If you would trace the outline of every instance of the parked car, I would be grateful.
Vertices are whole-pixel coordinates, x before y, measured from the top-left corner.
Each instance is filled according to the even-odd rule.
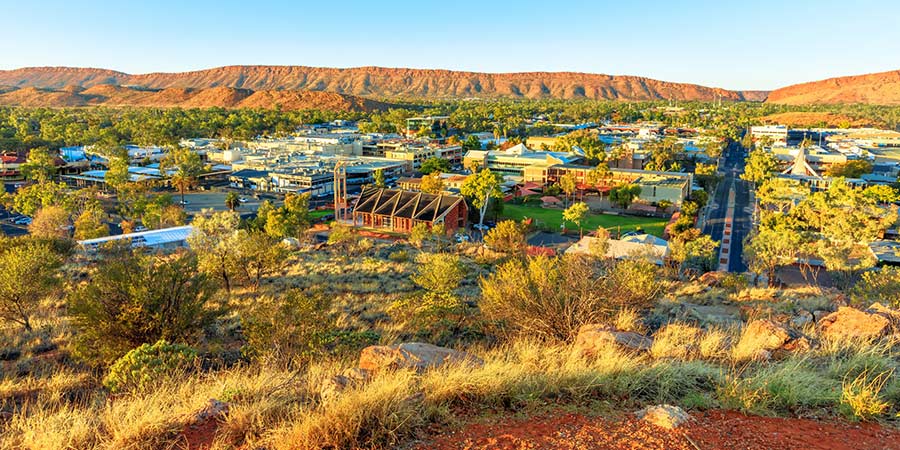
[[[143,225],[139,225],[135,227],[133,231],[136,232],[141,232],[149,230],[144,226]]]
[[[22,217],[24,218],[17,219],[14,223],[18,225],[29,225],[32,223],[32,219],[28,217]]]

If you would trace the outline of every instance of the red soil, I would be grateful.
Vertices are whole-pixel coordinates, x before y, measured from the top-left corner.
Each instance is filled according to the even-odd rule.
[[[622,419],[612,419],[564,413],[526,419],[508,419],[492,424],[471,424],[462,429],[441,431],[429,441],[418,445],[415,450],[536,449],[584,450],[593,449],[662,449],[687,450],[733,449],[900,449],[900,430],[886,428],[876,424],[851,424],[843,422],[760,417],[725,411],[695,412],[692,421],[678,429],[669,431],[643,422],[630,415]]]

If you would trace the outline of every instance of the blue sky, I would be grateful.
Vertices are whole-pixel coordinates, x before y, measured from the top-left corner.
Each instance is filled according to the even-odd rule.
[[[772,89],[789,84],[837,76],[900,69],[900,1],[765,0],[735,1],[539,1],[523,0],[503,2],[458,0],[380,1],[202,1],[0,0],[0,69],[48,65],[110,68],[130,73],[185,71],[228,65],[272,64],[341,67],[369,66],[431,68],[493,72],[542,71],[572,71],[639,76],[735,89]]]

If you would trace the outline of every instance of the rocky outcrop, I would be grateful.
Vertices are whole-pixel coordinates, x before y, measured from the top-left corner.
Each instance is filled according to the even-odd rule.
[[[483,97],[629,100],[633,101],[670,99],[677,100],[718,100],[735,101],[761,99],[763,93],[733,91],[684,83],[673,83],[641,77],[565,72],[489,73],[440,70],[370,67],[344,68],[324,68],[297,66],[227,66],[198,71],[175,73],[155,73],[134,75],[100,69],[43,67],[0,71],[0,85],[57,89],[70,85],[89,87],[101,84],[112,84],[122,86],[139,86],[152,89],[178,88],[201,89],[219,86],[257,91],[306,90],[376,98],[460,98]]]
[[[412,369],[418,372],[422,372],[430,368],[437,367],[447,364],[465,364],[475,366],[483,365],[482,359],[468,353],[424,343],[404,343],[394,346],[383,346],[379,345],[367,347],[361,351],[358,368],[374,373],[386,370],[403,369]]]
[[[676,406],[665,404],[650,407],[640,410],[635,414],[638,418],[659,427],[669,430],[677,428],[690,420],[690,416],[683,410]]]
[[[584,356],[591,356],[596,354],[611,345],[614,345],[627,350],[638,351],[648,351],[652,346],[653,340],[650,338],[638,333],[626,331],[618,331],[613,329],[608,326],[600,324],[586,324],[580,327],[574,343],[574,350]]]
[[[817,325],[820,336],[827,339],[874,339],[885,336],[893,331],[895,325],[894,318],[896,313],[881,305],[875,304],[868,310],[864,311],[851,307],[842,306],[836,311],[822,318]]]
[[[889,105],[900,104],[900,70],[878,73],[840,77],[789,86],[775,90],[769,93],[766,102],[773,103],[801,105],[802,104],[826,104],[859,103],[880,104]]]
[[[268,109],[279,107],[283,110],[315,109],[337,111],[362,111],[385,110],[392,106],[391,104],[338,93],[301,90],[263,90],[257,91],[219,86],[208,88],[180,88],[150,89],[109,85],[98,85],[87,89],[71,89],[57,90],[46,88],[27,87],[10,89],[0,94],[0,105],[39,107],[127,106],[154,107],[211,108],[209,107]]]

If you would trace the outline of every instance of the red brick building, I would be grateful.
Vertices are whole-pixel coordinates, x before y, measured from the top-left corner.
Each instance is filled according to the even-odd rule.
[[[370,188],[363,191],[356,202],[353,211],[353,220],[355,225],[386,229],[391,231],[407,233],[417,224],[424,223],[430,227],[437,224],[444,224],[445,230],[449,233],[461,228],[465,228],[468,211],[466,203],[462,197],[445,194],[433,194],[395,189]]]

